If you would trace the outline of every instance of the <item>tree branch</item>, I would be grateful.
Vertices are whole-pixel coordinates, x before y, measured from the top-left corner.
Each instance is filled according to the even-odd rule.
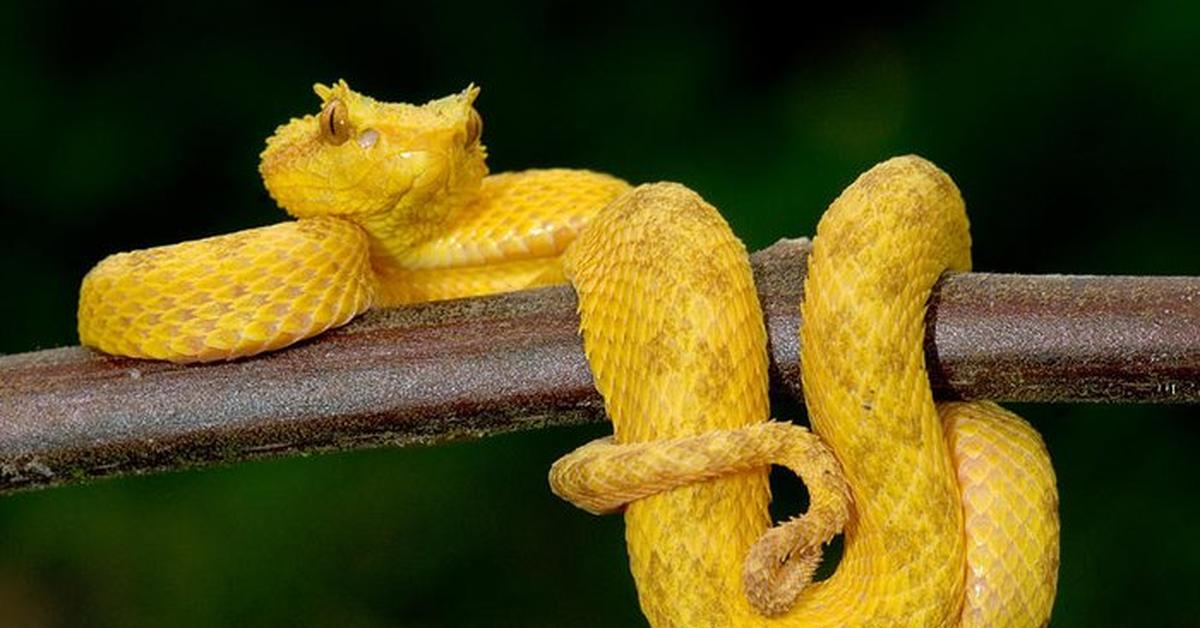
[[[566,286],[511,294],[370,312],[347,326],[288,349],[241,361],[189,366],[113,357],[74,347],[0,357],[0,492],[68,483],[123,473],[142,473],[291,453],[433,443],[516,430],[603,420],[602,402],[593,387],[578,335],[574,293]],[[926,363],[938,398],[1056,401],[1199,402],[1200,398],[1200,278],[1027,276],[970,273],[945,275],[931,298],[926,324]],[[800,395],[797,333],[808,242],[784,240],[752,257],[770,336],[773,388]]]

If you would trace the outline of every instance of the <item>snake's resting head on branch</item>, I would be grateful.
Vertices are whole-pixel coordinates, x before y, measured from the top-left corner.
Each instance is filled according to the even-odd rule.
[[[313,86],[322,103],[319,111],[280,125],[261,154],[260,171],[269,192],[282,208],[298,219],[333,214],[361,223],[381,222],[419,239],[422,225],[441,223],[447,212],[478,192],[481,180],[487,174],[485,149],[480,140],[482,121],[472,104],[480,90],[472,85],[462,92],[420,105],[380,102],[351,90],[344,80],[330,86],[319,84]]]

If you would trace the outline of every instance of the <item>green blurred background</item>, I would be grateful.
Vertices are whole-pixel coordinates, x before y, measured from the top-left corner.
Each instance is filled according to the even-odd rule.
[[[811,231],[825,205],[862,170],[895,153],[918,152],[944,167],[962,188],[972,215],[978,269],[1009,272],[1200,274],[1197,168],[1200,164],[1200,14],[1193,3],[1149,2],[1114,9],[1083,1],[1036,9],[1003,2],[879,8],[836,2],[794,18],[755,4],[607,3],[598,8],[569,8],[546,2],[350,3],[252,5],[221,0],[184,6],[8,3],[0,10],[0,123],[3,129],[0,354],[73,344],[76,285],[90,265],[109,253],[281,221],[256,175],[257,154],[276,123],[316,109],[311,83],[344,77],[356,88],[385,100],[425,101],[477,82],[493,171],[559,164],[600,169],[637,181],[684,181],[719,206],[751,249]],[[281,460],[18,495],[0,500],[0,626],[641,626],[618,519],[589,517],[552,497],[545,483],[546,468],[559,455],[607,430],[594,426],[517,434],[430,449],[388,450]],[[1062,566],[1054,626],[1199,625],[1200,513],[1196,497],[1200,427],[1195,407],[1029,405],[1019,408],[1044,434],[1057,467],[1062,505]]]

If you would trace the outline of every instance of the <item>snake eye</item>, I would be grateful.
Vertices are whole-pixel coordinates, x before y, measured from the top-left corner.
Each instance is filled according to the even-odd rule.
[[[466,124],[466,132],[465,145],[469,146],[477,142],[481,136],[482,128],[482,120],[480,115],[472,108]]]
[[[340,99],[333,99],[326,104],[319,117],[320,135],[321,140],[332,145],[340,145],[349,139],[352,134],[351,125],[348,118],[347,107]]]

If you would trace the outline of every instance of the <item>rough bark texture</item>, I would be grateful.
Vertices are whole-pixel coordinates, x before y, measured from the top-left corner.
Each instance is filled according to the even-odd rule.
[[[594,390],[577,331],[574,294],[567,286],[497,296],[370,312],[349,325],[283,351],[234,362],[186,366],[110,357],[77,346],[0,357],[0,492],[81,481],[120,473],[141,473],[300,452],[433,443],[515,430],[603,420],[602,402]],[[1200,401],[1200,278],[1028,276],[972,273],[945,275],[931,298],[926,323],[926,363],[937,395],[949,399],[1195,403]],[[807,240],[783,241],[753,256],[756,280],[770,333],[773,388],[800,395],[797,345]]]

